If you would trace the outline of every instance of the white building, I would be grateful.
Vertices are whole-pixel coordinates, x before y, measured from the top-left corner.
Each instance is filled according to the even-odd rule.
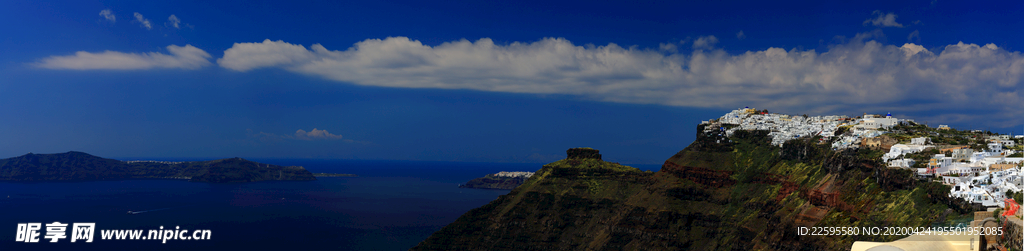
[[[943,176],[942,177],[943,183],[946,184],[955,185],[963,182],[968,178],[964,177]]]
[[[988,143],[988,152],[990,156],[999,155],[1001,155],[1003,153],[1002,148],[1002,144],[1001,144],[993,142],[992,143]]]
[[[893,118],[890,113],[883,117],[878,117],[874,115],[865,115],[857,126],[860,129],[869,130],[873,130],[883,128],[889,128],[898,125],[899,121],[897,118]]]
[[[971,158],[969,161],[973,163],[976,162],[978,162],[988,157],[988,153],[986,152],[977,152],[973,153]]]
[[[902,155],[915,153],[923,151],[930,146],[916,145],[896,144],[891,147],[888,153],[883,156],[883,161],[888,161],[897,158]]]
[[[952,158],[957,161],[964,160],[970,160],[974,153],[973,149],[972,149],[966,148],[968,149],[956,149],[952,151]]]
[[[501,171],[501,172],[493,174],[494,176],[501,177],[521,177],[530,178],[535,173],[533,172],[513,172]]]
[[[903,159],[895,159],[888,161],[888,165],[891,167],[910,168],[916,163],[913,159],[901,158]]]
[[[1013,140],[1007,139],[1002,139],[997,142],[1004,146],[1010,148],[1008,147],[1013,147],[1015,146],[1015,142]]]
[[[802,137],[822,136],[822,141],[835,136],[834,133],[838,127],[842,125],[847,116],[811,116],[807,117],[799,116],[792,116],[781,114],[764,114],[759,112],[755,109],[748,108],[744,108],[731,111],[713,122],[709,121],[702,121],[702,124],[707,124],[711,126],[705,126],[705,132],[709,132],[714,130],[723,128],[723,125],[727,124],[738,125],[725,130],[725,136],[731,136],[736,130],[760,130],[769,131],[769,135],[772,139],[772,144],[780,146],[786,141]]]
[[[930,140],[926,137],[919,137],[917,138],[912,138],[911,141],[911,145],[927,145]]]
[[[986,171],[986,166],[976,163],[954,163],[952,166],[944,170],[941,170],[943,174],[948,175],[956,174],[957,175],[964,176],[969,175],[974,173],[978,173]]]
[[[965,183],[959,183],[951,189],[950,196],[964,199],[970,203],[978,203],[985,207],[999,207],[1003,204],[1002,201],[998,200],[985,189],[979,186],[976,186]]]
[[[951,167],[953,162],[953,158],[951,157],[947,157],[943,154],[937,154],[932,157],[932,159],[931,163],[938,166],[939,167],[946,168]]]
[[[1005,157],[1001,160],[1005,163],[1015,164],[1019,164],[1022,162],[1024,162],[1024,157]]]

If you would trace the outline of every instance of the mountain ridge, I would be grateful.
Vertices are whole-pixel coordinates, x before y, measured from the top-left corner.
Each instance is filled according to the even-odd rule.
[[[24,155],[0,160],[0,181],[79,181],[154,178],[168,178],[189,179],[190,181],[218,183],[247,182],[274,180],[316,180],[309,171],[297,166],[280,166],[260,163],[236,157],[216,160],[165,163],[161,162],[135,161],[129,162],[104,158],[77,151],[70,151],[65,153],[45,154],[28,153]]]

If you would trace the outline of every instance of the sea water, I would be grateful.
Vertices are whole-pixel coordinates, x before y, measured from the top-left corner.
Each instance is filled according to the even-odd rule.
[[[267,250],[271,249],[402,250],[410,248],[471,209],[485,205],[509,190],[458,189],[459,184],[474,178],[500,171],[536,171],[542,164],[473,163],[404,161],[255,159],[263,163],[304,166],[312,172],[351,173],[360,177],[320,177],[315,181],[280,181],[226,184],[215,184],[162,179],[73,182],[0,182],[0,250]],[[147,237],[149,231],[161,229],[209,230],[211,236],[205,240],[156,239],[136,240],[101,240],[101,230],[137,229],[144,230],[143,237]],[[50,223],[55,222],[67,223],[66,238],[54,243],[44,238],[46,227],[41,230],[38,243],[15,242],[18,223]],[[70,243],[72,223],[96,223],[93,243],[86,243],[82,240]]]

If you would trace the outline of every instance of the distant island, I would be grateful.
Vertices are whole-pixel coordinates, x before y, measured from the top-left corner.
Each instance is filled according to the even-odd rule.
[[[260,163],[239,158],[233,158],[205,161],[172,162],[160,161],[123,161],[99,157],[81,152],[71,152],[52,154],[29,154],[0,160],[0,181],[80,181],[134,179],[184,179],[197,182],[224,183],[267,181],[273,180],[286,181],[300,181],[317,180],[312,173],[300,166],[281,166]]]
[[[357,175],[353,174],[332,173],[331,173],[313,173],[313,176],[316,177],[357,177]]]
[[[493,189],[498,189],[509,190],[513,189],[527,181],[534,173],[532,172],[507,172],[503,171],[495,174],[489,174],[483,177],[471,180],[466,183],[459,186],[461,188]]]

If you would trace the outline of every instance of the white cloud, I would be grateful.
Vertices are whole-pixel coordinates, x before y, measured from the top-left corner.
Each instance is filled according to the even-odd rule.
[[[319,130],[315,128],[308,132],[301,129],[297,130],[294,135],[294,139],[305,140],[335,140],[342,139],[342,135],[337,135],[329,133],[327,130]]]
[[[907,43],[900,47],[900,49],[903,53],[905,55],[906,59],[909,59],[916,55],[920,53],[924,53],[929,56],[934,56],[934,54],[922,46],[915,44],[911,43]]]
[[[168,21],[165,25],[178,29],[180,28],[180,24],[181,22],[179,18],[172,14],[172,15],[169,16]]]
[[[103,17],[107,20],[113,23],[116,22],[116,17],[113,13],[111,9],[104,9],[99,12],[99,15]]]
[[[667,45],[656,49],[625,48],[615,44],[578,46],[565,39],[547,38],[534,42],[499,45],[486,38],[474,42],[463,40],[431,46],[403,37],[364,40],[345,50],[329,50],[318,44],[306,47],[281,41],[266,40],[261,43],[236,43],[217,62],[224,68],[245,71],[263,67],[277,67],[291,71],[359,85],[413,88],[465,89],[498,92],[576,95],[602,101],[696,107],[729,108],[752,106],[767,108],[771,111],[816,114],[831,113],[854,114],[879,110],[903,113],[946,111],[963,114],[955,119],[983,118],[994,123],[1022,122],[1023,93],[1024,57],[1018,51],[1008,51],[991,44],[983,46],[964,43],[950,45],[931,51],[919,45],[908,43],[901,46],[887,45],[871,40],[870,34],[860,34],[844,43],[829,46],[827,51],[773,48],[736,54],[720,49],[696,50],[686,53],[665,53]],[[695,40],[707,49],[716,39],[709,36]],[[978,107],[974,112],[962,112],[965,107]]]
[[[343,139],[342,135],[331,134],[326,130],[322,130],[314,128],[313,130],[307,131],[300,129],[293,134],[289,135],[278,135],[276,134],[263,132],[255,133],[251,130],[247,130],[248,136],[261,142],[272,142],[284,140],[301,140],[305,141],[324,140],[339,140],[350,143],[372,144],[372,143],[347,139]]]
[[[151,30],[152,28],[151,22],[147,19],[144,18],[140,13],[136,12],[135,11],[134,16],[136,18],[136,22],[138,22],[142,28],[143,27],[147,29],[147,30]]]
[[[907,38],[908,42],[913,42],[915,41],[920,42],[920,33],[917,29],[909,34]]]
[[[694,39],[693,46],[692,44],[693,49],[710,49],[719,41],[716,37],[712,35],[713,36],[706,36],[698,37],[695,41]]]
[[[128,53],[112,51],[107,51],[96,53],[81,51],[69,56],[52,56],[41,60],[34,64],[38,67],[52,69],[95,70],[99,69],[112,70],[129,70],[159,68],[170,68],[195,69],[210,65],[211,54],[190,45],[181,46],[171,45],[167,47],[170,55],[157,52],[139,53]]]
[[[746,38],[746,36],[742,30],[738,32],[736,36],[738,39],[742,39],[741,40]]]
[[[295,45],[284,42],[280,40],[274,41],[267,39],[260,43],[236,43],[230,48],[224,52],[224,57],[217,60],[219,65],[226,68],[238,71],[245,71],[257,68],[281,65],[287,65],[298,62],[308,62],[316,58],[314,53],[307,50],[303,45]],[[319,46],[319,44],[312,46],[315,47]]]
[[[671,43],[660,43],[659,46],[659,50],[665,52],[676,53],[678,52],[678,48],[675,44]]]
[[[871,24],[875,26],[884,27],[905,27],[901,24],[896,22],[897,15],[891,12],[889,13],[883,13],[877,10],[872,13],[872,15],[877,15],[873,18],[868,19],[863,22],[863,25]]]

